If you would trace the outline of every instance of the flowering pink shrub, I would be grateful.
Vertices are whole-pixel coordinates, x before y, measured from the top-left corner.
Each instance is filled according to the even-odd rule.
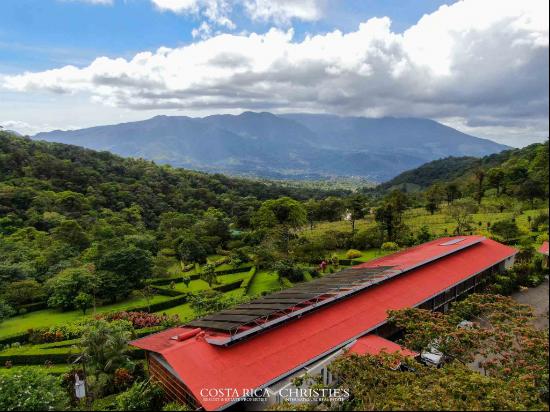
[[[165,314],[161,315],[144,312],[135,312],[119,311],[121,312],[116,312],[99,315],[95,317],[99,319],[104,319],[108,321],[121,320],[126,320],[132,323],[132,324],[135,329],[139,329],[157,326],[170,326],[179,323],[179,318],[177,315],[169,316]]]

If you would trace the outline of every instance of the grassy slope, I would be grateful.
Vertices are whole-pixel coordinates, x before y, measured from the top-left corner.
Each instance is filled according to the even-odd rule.
[[[73,311],[63,312],[53,309],[48,309],[39,311],[33,312],[7,319],[0,326],[0,337],[24,332],[32,328],[46,327],[64,323],[73,322],[91,316],[92,310],[88,311],[87,315],[83,315],[81,311]],[[122,302],[96,308],[97,313],[119,310],[125,310],[129,308],[145,305],[148,303],[143,297],[135,296]],[[170,299],[170,297],[157,295],[152,298],[150,303],[158,303]]]
[[[423,209],[419,208],[406,211],[404,219],[405,223],[415,232],[423,226],[427,226],[432,234],[442,237],[445,233],[452,234],[456,227],[456,225],[450,216],[443,211],[431,215]],[[336,222],[325,222],[317,224],[313,230],[304,229],[301,234],[305,237],[311,239],[316,239],[328,232],[343,231],[349,231],[349,222],[343,221]],[[502,213],[477,213],[472,215],[475,228],[479,228],[486,229],[488,221],[492,224],[498,221],[509,219],[513,217],[513,212],[506,212]],[[516,219],[518,226],[522,231],[527,232],[528,228],[528,216],[533,217],[543,212],[548,213],[548,209],[526,210],[520,215]],[[369,216],[365,219],[361,220],[356,223],[356,228],[362,230],[375,227],[373,216]],[[338,256],[343,258],[345,253]]]

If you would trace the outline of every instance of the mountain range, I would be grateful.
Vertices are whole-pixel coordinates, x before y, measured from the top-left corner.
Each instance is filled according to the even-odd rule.
[[[179,167],[238,175],[245,175],[281,179],[314,179],[339,176],[358,176],[377,182],[384,181],[426,162],[450,156],[483,156],[510,148],[486,139],[477,138],[429,119],[388,117],[382,118],[347,117],[319,114],[291,114],[277,115],[265,112],[244,112],[239,115],[215,115],[199,118],[180,116],[157,116],[147,120],[73,130],[38,133],[34,139],[73,144],[97,150],[105,150],[124,156],[139,157]]]

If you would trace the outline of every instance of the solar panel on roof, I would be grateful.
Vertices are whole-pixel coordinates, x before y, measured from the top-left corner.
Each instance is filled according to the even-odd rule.
[[[464,238],[455,238],[440,244],[440,246],[448,246],[456,244],[461,242],[466,239]]]
[[[281,310],[287,308],[292,305],[286,304],[264,303],[257,303],[253,301],[249,303],[237,306],[237,308],[255,308],[266,309]]]
[[[202,319],[198,319],[187,324],[190,326],[222,331],[229,332],[233,331],[237,329],[242,325],[238,322],[231,322],[210,321]]]
[[[365,268],[349,268],[336,273],[328,274],[322,277],[286,290],[279,291],[255,300],[191,322],[188,326],[199,327],[208,330],[228,333],[227,338],[219,335],[205,338],[208,342],[218,345],[225,345],[269,328],[315,309],[344,298],[399,274],[401,271],[391,270],[392,266],[381,266]]]
[[[232,314],[216,314],[203,318],[203,320],[212,321],[237,322],[238,323],[250,322],[258,318],[258,316],[254,315]]]
[[[254,308],[248,309],[238,308],[234,308],[232,309],[228,309],[218,313],[223,314],[238,314],[251,315],[255,315],[258,317],[267,315],[273,313],[273,310],[271,309]]]

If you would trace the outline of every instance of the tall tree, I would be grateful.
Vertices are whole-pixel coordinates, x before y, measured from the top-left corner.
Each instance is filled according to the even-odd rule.
[[[212,264],[207,264],[202,267],[200,275],[201,280],[206,281],[204,282],[208,283],[209,287],[212,287],[217,281],[217,275],[215,271],[215,266]]]
[[[347,210],[349,220],[351,224],[352,233],[356,232],[355,231],[355,225],[357,220],[361,219],[365,216],[367,199],[366,196],[359,193],[357,193],[350,196],[346,199],[346,212]]]
[[[440,204],[443,200],[445,196],[444,188],[439,184],[434,184],[427,189],[425,193],[426,203],[426,209],[433,215],[438,209]]]
[[[460,235],[464,234],[467,230],[469,230],[473,221],[472,214],[476,213],[478,209],[478,205],[470,198],[462,198],[454,201],[449,207],[449,212],[450,216],[454,219],[457,225],[456,230],[456,234]]]
[[[455,182],[450,182],[452,183],[447,184],[445,188],[446,196],[448,205],[450,205],[455,199],[459,198],[460,194],[460,192],[458,186]]]
[[[409,203],[409,199],[405,193],[396,190],[385,196],[381,205],[381,206],[376,209],[375,214],[375,218],[383,232],[387,233],[387,241],[395,241],[399,230],[402,229],[402,220],[403,214]]]
[[[474,175],[476,179],[477,184],[476,199],[479,205],[480,204],[481,204],[484,193],[484,183],[486,175],[486,173],[480,166],[474,173]]]
[[[487,170],[487,179],[490,186],[495,188],[497,192],[497,196],[500,195],[505,178],[505,171],[500,167],[495,167]]]
[[[189,231],[184,231],[178,238],[175,242],[175,248],[178,256],[185,264],[194,263],[205,263],[208,254],[202,242],[198,240],[197,236],[193,232]]]

